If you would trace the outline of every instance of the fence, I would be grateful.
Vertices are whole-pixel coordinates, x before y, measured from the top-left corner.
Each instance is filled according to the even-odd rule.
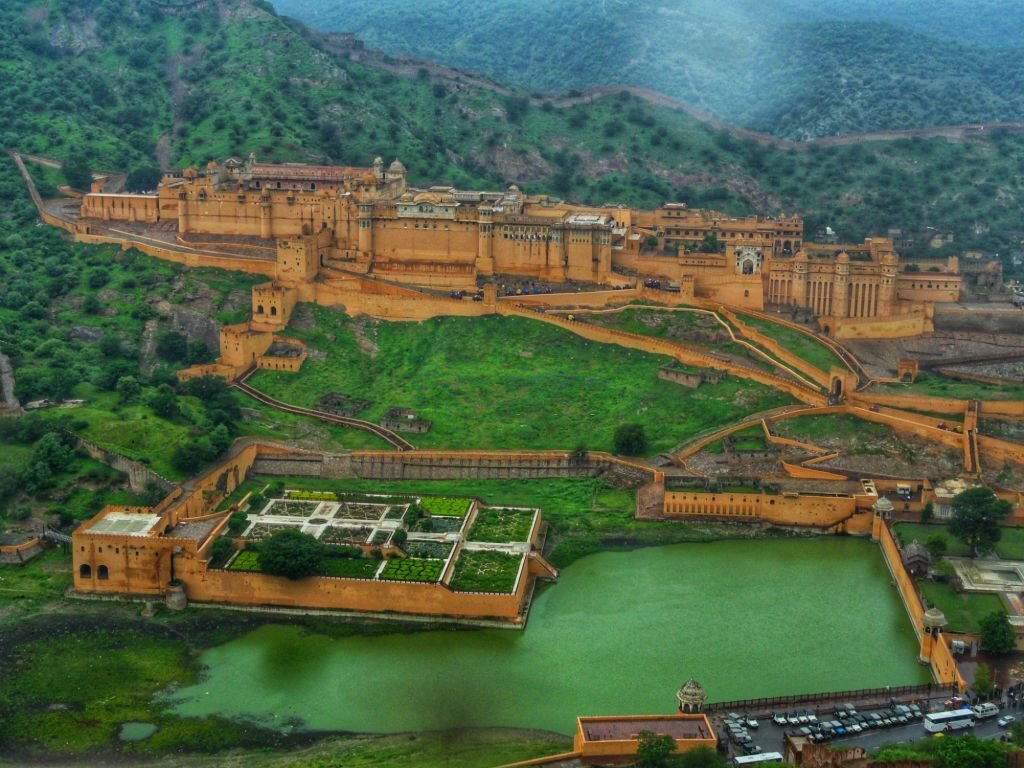
[[[710,703],[705,708],[711,712],[723,710],[744,711],[756,710],[761,707],[784,707],[819,702],[841,702],[872,698],[884,699],[906,697],[922,698],[955,693],[957,689],[953,684],[930,684],[898,686],[800,694],[786,696],[757,698]]]

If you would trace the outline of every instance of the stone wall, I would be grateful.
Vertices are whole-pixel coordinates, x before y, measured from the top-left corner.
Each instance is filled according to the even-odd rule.
[[[165,491],[169,491],[174,487],[174,483],[158,474],[144,464],[126,457],[113,451],[86,440],[76,435],[72,435],[77,446],[86,452],[91,458],[127,475],[131,490],[138,493],[146,491],[149,486],[155,486]]]

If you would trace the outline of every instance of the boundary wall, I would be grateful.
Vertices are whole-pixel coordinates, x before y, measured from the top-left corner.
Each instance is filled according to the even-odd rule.
[[[135,492],[141,492],[146,490],[148,486],[154,485],[167,492],[176,487],[174,483],[160,475],[144,464],[126,457],[116,452],[98,445],[72,433],[68,433],[74,440],[77,446],[86,452],[91,458],[127,475],[130,489]]]

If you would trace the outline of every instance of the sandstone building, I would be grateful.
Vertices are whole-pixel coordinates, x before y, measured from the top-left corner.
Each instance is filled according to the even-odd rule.
[[[106,194],[99,185],[83,199],[77,228],[85,234],[126,225],[134,232],[171,233],[175,242],[221,254],[237,253],[274,262],[257,266],[275,281],[254,294],[254,319],[283,325],[280,313],[288,313],[289,292],[319,280],[356,275],[422,288],[472,291],[493,276],[515,276],[554,283],[567,281],[620,287],[644,279],[664,280],[683,293],[747,309],[782,308],[815,316],[822,329],[839,338],[905,336],[931,330],[932,303],[958,301],[961,279],[956,258],[928,271],[901,263],[890,239],[872,237],[860,245],[806,243],[802,218],[733,217],[670,202],[651,212],[614,205],[592,207],[568,204],[552,197],[527,195],[514,185],[503,191],[465,191],[442,185],[418,190],[408,184],[406,169],[397,159],[387,167],[379,157],[367,168],[258,163],[251,154],[245,162],[233,158],[198,169],[168,172],[154,195]]]

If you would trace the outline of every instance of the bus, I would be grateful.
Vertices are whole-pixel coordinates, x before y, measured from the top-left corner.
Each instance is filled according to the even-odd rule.
[[[782,754],[777,752],[765,752],[759,754],[738,756],[734,757],[732,763],[736,766],[746,766],[767,763],[782,762],[783,758]]]
[[[924,719],[924,729],[930,733],[936,733],[973,727],[976,715],[971,709],[961,708],[956,710],[927,714]]]

